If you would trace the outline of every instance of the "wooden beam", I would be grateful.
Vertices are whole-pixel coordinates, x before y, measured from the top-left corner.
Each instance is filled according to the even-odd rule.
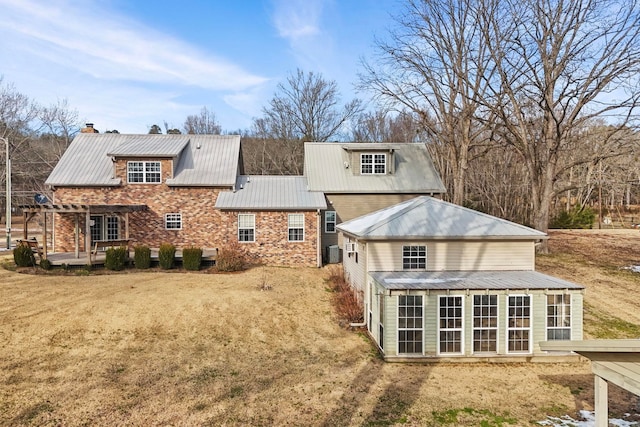
[[[79,222],[79,214],[74,214],[75,220],[74,233],[75,253],[75,258],[78,259],[79,257],[79,237],[80,233]]]

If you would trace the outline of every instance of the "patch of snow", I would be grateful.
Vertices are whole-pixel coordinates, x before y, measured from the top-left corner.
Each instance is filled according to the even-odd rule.
[[[558,427],[595,427],[595,415],[593,411],[580,410],[580,416],[584,419],[579,421],[567,415],[560,417],[553,417],[549,416],[545,421],[538,421],[538,424],[543,426]],[[618,427],[626,427],[637,426],[639,422],[628,421],[621,419],[609,419],[609,424]]]
[[[636,273],[640,273],[640,265],[631,265],[633,266],[622,267],[622,269],[629,270]]]

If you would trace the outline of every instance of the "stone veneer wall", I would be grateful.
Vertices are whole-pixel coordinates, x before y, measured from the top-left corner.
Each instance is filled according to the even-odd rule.
[[[132,245],[144,244],[154,248],[167,241],[177,247],[194,246],[206,248],[222,248],[231,242],[237,242],[237,212],[225,212],[214,208],[218,193],[229,189],[196,187],[170,187],[165,184],[126,184],[119,187],[74,188],[58,187],[54,195],[54,204],[143,204],[149,206],[147,211],[129,213],[129,235]],[[241,243],[253,262],[274,265],[317,266],[317,225],[318,217],[315,211],[305,212],[305,240],[301,242],[288,242],[288,212],[256,212],[256,243]],[[63,214],[55,216],[55,252],[73,252],[75,248],[74,238],[75,220],[73,214]],[[164,230],[164,215],[168,213],[181,213],[183,229],[179,230]],[[84,251],[84,215],[80,215],[80,251]],[[124,238],[124,217],[121,221],[121,238]],[[167,178],[165,164],[163,163],[163,181]]]

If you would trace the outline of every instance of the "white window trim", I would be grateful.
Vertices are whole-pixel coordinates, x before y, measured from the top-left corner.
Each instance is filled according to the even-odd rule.
[[[304,242],[306,237],[305,226],[305,217],[304,213],[295,213],[291,214],[292,213],[288,214],[288,223],[287,236],[288,242],[297,243]],[[293,229],[302,229],[302,239],[298,240],[292,240],[290,239],[291,235],[291,230]],[[302,226],[300,227],[292,227],[291,222],[291,220],[293,216],[300,216],[302,219]]]
[[[336,233],[337,219],[337,215],[336,211],[325,211],[325,215],[324,228],[325,233],[329,233],[334,234]],[[329,231],[326,226],[330,223],[334,224],[333,225],[333,231]],[[328,221],[327,216],[330,213],[334,214],[333,215],[333,221]]]
[[[426,299],[424,295],[405,295],[408,296],[417,296],[421,297],[422,303],[422,320],[420,329],[416,328],[400,328],[399,323],[400,315],[399,311],[400,305],[400,296],[397,297],[396,307],[397,311],[396,326],[396,350],[398,353],[398,355],[413,356],[425,355],[425,325],[424,327],[425,319],[425,307]],[[420,330],[422,333],[422,349],[421,353],[402,353],[399,351],[400,341],[399,335],[401,330],[406,330],[415,331]]]
[[[173,212],[169,213],[164,214],[164,222],[165,230],[173,231],[178,230],[182,230],[183,228],[183,222],[182,213],[178,212]],[[179,227],[168,227],[169,222],[175,223],[179,222]],[[169,216],[176,216],[177,219],[175,219],[169,220]]]
[[[384,153],[380,153],[373,152],[369,153],[360,153],[360,175],[387,175],[387,155]],[[363,161],[364,156],[371,156],[371,163],[366,164],[371,166],[371,172],[364,172],[363,169],[364,162]],[[376,165],[384,165],[384,172],[376,172]],[[381,157],[385,160],[382,163],[376,162],[376,157]]]
[[[256,231],[255,214],[238,214],[237,223],[237,238],[239,243],[254,243],[256,240]],[[253,239],[251,240],[241,240],[240,237],[240,231],[243,230],[248,230],[250,229],[254,230],[253,231]],[[241,227],[240,224],[240,217],[242,216],[251,217],[253,218],[252,223],[253,223],[252,227]]]
[[[517,354],[521,355],[530,354],[533,352],[533,332],[532,327],[534,323],[533,308],[533,300],[532,295],[522,294],[507,294],[505,302],[506,309],[505,314],[505,326],[506,330],[505,335],[505,352],[508,354]],[[509,297],[529,297],[529,328],[509,328]],[[528,351],[509,351],[509,330],[529,330],[528,345]]]
[[[159,161],[127,161],[127,184],[162,184],[162,163]],[[129,166],[134,163],[141,163],[144,169],[140,172],[134,172],[137,173],[142,173],[143,180],[140,182],[132,182],[130,179],[130,173]],[[158,175],[159,173],[159,181],[148,181],[147,178],[149,173],[151,173],[147,171],[147,164],[152,164],[150,163],[158,164],[159,168]],[[157,172],[153,172],[154,174]]]
[[[495,327],[482,327],[478,328],[474,326],[475,315],[474,310],[475,308],[474,297],[478,295],[471,295],[471,314],[470,312],[471,320],[471,349],[474,354],[497,354],[499,349],[500,339],[499,333],[500,327],[500,296],[497,294],[485,294],[487,295],[496,297],[496,321],[497,323]],[[495,330],[496,334],[496,351],[474,351],[475,339],[475,330]]]
[[[549,330],[569,329],[569,340],[571,340],[573,333],[573,329],[574,321],[573,317],[574,313],[573,307],[573,303],[574,297],[570,294],[556,294],[550,293],[545,296],[545,309],[546,307],[545,314],[545,339],[549,341],[548,334]],[[570,325],[567,327],[548,327],[548,305],[549,307],[547,296],[563,295],[569,297],[569,303],[570,313],[569,317]],[[565,341],[563,340],[555,340],[558,341]]]
[[[428,249],[426,244],[403,244],[401,248],[402,253],[401,254],[401,262],[403,267],[403,271],[426,271],[427,269],[428,255]],[[425,251],[424,260],[425,267],[423,268],[409,268],[405,269],[404,266],[405,257],[404,252],[405,247],[424,247],[424,253]],[[420,257],[409,257],[411,258],[415,258],[416,259]]]
[[[465,305],[466,303],[464,295],[438,295],[437,312],[437,329],[436,344],[437,354],[440,355],[450,356],[455,355],[465,355],[465,313],[466,315]],[[449,297],[457,297],[461,298],[461,328],[448,328],[442,329],[440,326],[440,317],[441,299]],[[440,352],[440,332],[443,330],[460,331],[460,352]]]

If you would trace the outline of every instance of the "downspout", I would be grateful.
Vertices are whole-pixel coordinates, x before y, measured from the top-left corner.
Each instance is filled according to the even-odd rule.
[[[316,253],[317,251],[317,267],[320,268],[322,267],[322,256],[321,237],[322,239],[321,230],[321,213],[320,209],[317,209],[317,233],[316,244],[317,248]]]

